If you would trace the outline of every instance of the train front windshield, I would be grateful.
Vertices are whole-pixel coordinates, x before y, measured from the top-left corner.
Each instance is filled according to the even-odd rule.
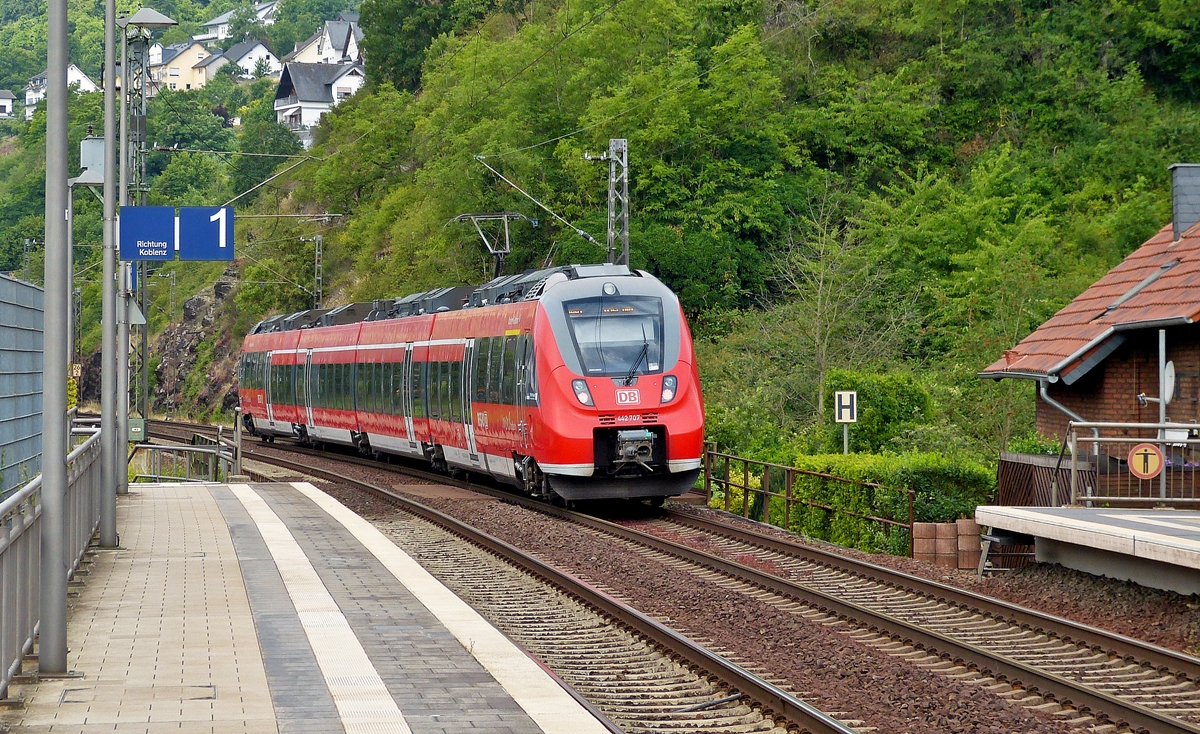
[[[565,301],[563,306],[579,358],[585,374],[591,376],[618,376],[659,372],[662,368],[663,340],[663,316],[661,299],[656,297],[639,297],[618,295]]]

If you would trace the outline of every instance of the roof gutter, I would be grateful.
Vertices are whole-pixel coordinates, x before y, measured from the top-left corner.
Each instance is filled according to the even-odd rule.
[[[1084,418],[1052,398],[1048,394],[1048,380],[1044,378],[1039,380],[1039,395],[1043,401],[1052,407],[1058,410],[1070,418],[1072,422],[1077,422],[1082,423],[1086,422]],[[1099,438],[1099,430],[1096,428],[1092,428],[1093,435]]]

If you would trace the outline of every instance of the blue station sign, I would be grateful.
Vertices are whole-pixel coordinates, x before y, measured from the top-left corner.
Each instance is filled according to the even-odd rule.
[[[156,207],[123,207],[119,221],[119,251],[122,260],[173,260],[175,256],[175,207],[154,206]]]
[[[210,261],[233,260],[234,224],[234,207],[181,207],[179,211],[179,235],[178,252],[180,260],[201,261]]]
[[[177,217],[174,207],[123,206],[118,220],[120,258],[126,261],[151,260],[174,260],[176,256],[185,261],[230,261],[234,259],[234,209],[230,207],[181,207]]]

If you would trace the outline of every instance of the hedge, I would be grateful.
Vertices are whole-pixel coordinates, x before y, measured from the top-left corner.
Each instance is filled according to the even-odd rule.
[[[802,473],[794,474],[792,497],[802,502],[793,503],[791,517],[784,519],[785,506],[782,498],[772,498],[769,513],[770,522],[808,536],[871,552],[907,553],[908,533],[870,520],[803,504],[811,502],[859,514],[886,518],[906,523],[908,519],[907,489],[915,490],[914,515],[917,522],[944,522],[972,516],[976,505],[986,501],[994,486],[994,474],[984,466],[934,453],[914,453],[901,455],[851,454],[798,455],[789,464],[798,469],[883,486],[878,488]],[[743,509],[743,491],[737,487],[731,489],[730,509],[740,515]],[[770,480],[772,492],[781,492],[784,486],[781,473],[773,470]],[[751,489],[761,488],[761,470],[752,464]],[[726,501],[716,486],[711,506],[723,508]],[[761,500],[752,492],[752,516],[761,516]],[[740,464],[735,463],[735,483],[740,481]]]

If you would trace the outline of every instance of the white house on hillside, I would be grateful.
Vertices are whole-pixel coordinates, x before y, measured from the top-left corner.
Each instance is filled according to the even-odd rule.
[[[296,44],[294,50],[283,58],[283,62],[338,64],[360,64],[362,60],[359,48],[363,35],[357,22],[348,20],[325,21],[320,30],[308,38]]]
[[[0,119],[12,119],[15,115],[15,107],[16,97],[11,90],[0,89]]]
[[[47,72],[43,71],[29,80],[25,94],[25,109],[26,119],[32,119],[37,105],[46,95]],[[97,91],[99,87],[83,72],[73,64],[69,64],[67,70],[67,87],[76,86],[79,92],[88,93]]]
[[[204,33],[193,36],[193,40],[202,42],[219,41],[230,38],[230,25],[237,9],[219,15],[203,24]],[[265,26],[272,25],[275,21],[275,16],[279,3],[275,0],[269,0],[265,2],[255,3],[256,18]]]
[[[260,61],[264,61],[267,70],[265,75],[272,75],[277,73],[282,69],[279,61],[261,41],[254,40],[236,44],[223,53],[215,53],[197,64],[195,68],[204,70],[207,80],[211,81],[219,69],[232,62],[240,67],[239,75],[244,78],[254,78]]]
[[[284,65],[274,102],[278,122],[287,126],[298,133],[306,148],[312,143],[307,131],[318,124],[323,115],[342,101],[354,95],[362,85],[364,80],[363,68],[357,65],[315,64],[292,62]]]

